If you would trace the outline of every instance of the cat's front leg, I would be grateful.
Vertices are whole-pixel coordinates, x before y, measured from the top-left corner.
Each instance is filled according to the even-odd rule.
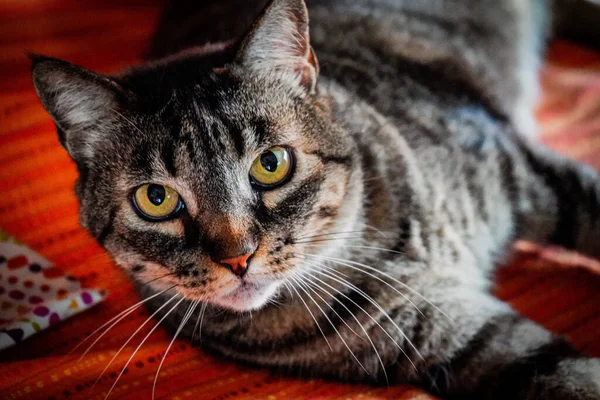
[[[445,360],[430,367],[421,383],[432,391],[446,398],[500,399],[571,400],[585,400],[600,399],[600,359],[588,358],[574,350],[564,339],[553,334],[531,321],[510,311],[491,316],[466,342]],[[462,336],[461,332],[453,332],[454,335]]]

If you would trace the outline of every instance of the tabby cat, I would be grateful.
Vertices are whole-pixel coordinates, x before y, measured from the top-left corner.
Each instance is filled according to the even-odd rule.
[[[175,331],[215,353],[245,363],[299,375],[378,384],[412,383],[449,398],[504,399],[600,399],[600,360],[587,358],[571,348],[567,342],[518,314],[490,294],[491,276],[517,239],[564,246],[594,257],[600,257],[600,178],[593,170],[551,152],[530,139],[536,132],[531,108],[536,96],[536,70],[548,27],[547,5],[541,0],[308,0],[308,11],[303,0],[273,0],[242,39],[207,44],[154,60],[115,76],[101,75],[57,59],[33,56],[33,79],[40,98],[56,124],[60,140],[79,168],[76,192],[80,200],[81,222],[138,285],[155,317]]]

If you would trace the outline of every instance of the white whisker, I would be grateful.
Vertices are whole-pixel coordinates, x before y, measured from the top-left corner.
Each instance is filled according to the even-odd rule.
[[[155,398],[155,392],[156,386],[160,371],[165,360],[171,348],[179,334],[189,320],[191,316],[195,310],[200,300],[196,300],[191,303],[179,326],[167,348],[158,366],[153,385],[152,390],[152,400],[156,399]]]
[[[134,331],[134,332],[128,339],[121,347],[105,367],[96,380],[90,389],[91,390],[98,382],[114,361],[126,346],[147,323],[174,299],[179,295],[175,294],[169,299],[165,303],[146,319],[146,321]]]
[[[298,244],[308,244],[325,242],[345,240],[356,240],[364,242],[368,240],[375,240],[376,238],[368,236],[351,236],[347,237],[325,238],[318,238],[316,239],[297,241],[293,243]]]
[[[349,352],[352,357],[365,372],[367,375],[371,375],[371,374],[360,361],[356,356],[348,344],[337,329],[334,324],[314,298],[304,289],[305,285],[297,276],[296,278],[291,278],[294,279],[300,288],[317,307],[321,313],[329,323],[344,345]],[[328,305],[329,305],[320,295],[319,297]],[[339,318],[346,323],[340,316],[336,313]],[[317,293],[315,291],[309,288],[313,293]],[[349,329],[353,332],[352,328]]]
[[[309,283],[313,284],[315,283],[306,278],[313,277],[309,274],[305,277],[297,275],[295,277],[296,281],[300,280],[300,282],[304,283],[307,288],[313,293],[322,300],[325,305],[335,314],[348,329],[361,340],[365,341],[365,339],[353,329],[325,299],[317,293],[311,288],[306,285]]]
[[[174,285],[157,293],[156,293],[137,303],[129,307],[125,310],[121,312],[117,315],[98,328],[89,335],[70,351],[69,354],[73,353],[74,351],[82,345],[94,335],[110,324],[112,323],[109,328],[100,335],[84,352],[80,357],[77,362],[80,362],[85,356],[102,337],[107,333],[117,324],[125,318],[132,313],[146,302],[172,289],[178,285]]]
[[[192,338],[191,340],[193,343],[196,332],[197,330],[198,332],[199,339],[198,337],[199,342],[201,342],[201,332],[204,315],[205,312],[207,307],[207,303],[203,302],[201,307],[197,321],[192,334]]]
[[[369,295],[359,288],[344,279],[336,277],[336,276],[321,270],[313,270],[313,271],[323,275],[351,289],[359,294],[374,306],[385,316],[401,335],[413,349],[419,357],[423,360],[423,357],[405,333],[377,301],[376,301]],[[405,351],[392,337],[383,327],[382,329],[390,339],[392,339],[398,348],[407,358],[415,370],[419,371],[416,366]]]
[[[331,351],[333,352],[333,349],[328,341],[326,336],[320,326],[316,318],[302,297],[297,290],[292,284],[291,287],[294,290],[298,297],[304,305],[307,310],[315,323],[317,327],[324,339]]]
[[[135,123],[118,111],[114,109],[111,109],[111,111],[118,115],[123,119],[135,129],[142,135],[144,135],[144,133]]]
[[[369,375],[371,374],[358,359],[355,354],[344,339],[336,327],[331,320],[310,294],[304,289],[304,287],[308,288],[311,292],[318,296],[325,304],[327,304],[349,329],[356,335],[363,340],[353,329],[349,327],[349,326],[339,314],[317,293],[311,287],[307,285],[305,280],[302,279],[297,276],[295,279],[299,286],[318,308],[329,323],[351,355],[361,368]]]
[[[369,249],[387,252],[402,255],[406,254],[405,253],[400,251],[373,246],[356,245],[342,244],[341,247],[355,248],[362,249]],[[325,247],[329,245],[317,244],[306,244],[306,247]]]
[[[377,357],[380,364],[387,383],[389,386],[389,381],[385,367],[377,348],[371,338],[367,331],[354,314],[346,305],[330,292],[323,288],[315,282],[311,281],[310,283],[323,292],[328,295],[339,304],[344,308],[360,327],[367,338]],[[385,331],[378,323],[375,319],[357,304],[353,300],[352,302],[360,309],[383,330]],[[312,278],[318,280],[331,288],[340,294],[348,299],[346,295],[340,291],[332,287],[313,275],[309,274]],[[319,265],[315,265],[315,267],[319,268]]]
[[[111,387],[108,393],[105,397],[105,400],[107,399],[114,388],[117,384],[119,380],[123,373],[134,357],[135,355],[150,336],[160,325],[167,317],[170,313],[178,307],[178,306],[186,299],[182,297],[156,324],[144,338],[140,344],[136,348],[124,366]]]
[[[359,267],[367,269],[380,274],[405,288],[423,300],[447,318],[452,323],[453,323],[452,319],[442,310],[421,294],[410,287],[410,286],[403,282],[386,273],[368,265],[349,260],[342,259],[334,257],[305,253],[299,253],[305,256],[323,258],[334,262],[339,265],[345,266],[352,269],[363,273],[385,284],[391,288],[412,304],[423,316],[425,316],[415,304],[396,288],[388,282],[379,277],[365,271]]]
[[[362,233],[365,231],[361,230],[355,230],[353,231],[349,231],[333,232],[320,234],[308,236],[300,237],[296,238],[296,241],[319,237],[335,235],[341,234],[345,234]]]
[[[301,240],[326,236],[337,235],[342,234],[365,233],[365,229],[358,230],[346,231],[332,232],[319,234],[307,236],[299,237],[295,239],[296,241]],[[394,231],[382,231],[374,227],[369,225],[365,225],[365,228],[368,229],[374,230],[384,238],[386,237],[384,233],[398,233]]]
[[[336,261],[342,259],[334,259],[333,257],[325,256],[316,256],[318,257],[322,257],[328,259],[333,262],[337,264],[345,266],[352,269],[357,270],[385,284],[391,288],[399,294],[406,300],[423,316],[427,318],[417,305],[412,302],[407,296],[392,285],[384,280],[368,272],[362,270],[351,265],[348,265],[341,261]],[[306,256],[311,256],[315,257],[315,255],[312,255],[305,253]],[[333,270],[334,271],[339,274],[339,271]]]

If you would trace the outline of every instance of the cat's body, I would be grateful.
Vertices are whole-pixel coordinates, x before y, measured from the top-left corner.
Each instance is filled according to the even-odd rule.
[[[600,180],[595,172],[553,154],[524,138],[533,131],[531,104],[536,92],[537,51],[545,30],[544,5],[533,1],[309,1],[311,42],[319,60],[320,73],[308,42],[301,1],[281,0],[274,3],[240,46],[233,44],[222,53],[180,56],[159,60],[110,81],[53,60],[38,60],[33,68],[38,91],[57,122],[64,143],[79,166],[81,177],[77,189],[82,202],[82,221],[124,268],[136,276],[144,298],[176,284],[183,301],[168,291],[149,303],[183,337],[201,336],[202,344],[216,353],[253,365],[271,367],[298,375],[384,383],[411,382],[443,395],[492,399],[513,398],[600,399],[600,361],[579,356],[564,341],[518,315],[488,292],[494,268],[509,252],[512,242],[519,238],[560,245],[600,257]],[[186,215],[153,225],[136,219],[127,201],[113,200],[149,180],[174,187],[186,201]],[[248,163],[266,147],[286,144],[295,149],[296,165],[290,181],[271,191],[253,193],[245,179]],[[72,109],[71,95],[82,83],[69,87],[64,75],[93,82],[102,102],[92,100],[84,115],[101,114],[110,134]],[[235,255],[259,243],[243,279],[209,262],[215,254]],[[79,139],[82,128],[97,132],[95,141]],[[107,103],[125,120],[101,111]]]

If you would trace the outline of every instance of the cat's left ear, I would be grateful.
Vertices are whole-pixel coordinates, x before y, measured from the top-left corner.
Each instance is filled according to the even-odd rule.
[[[35,55],[30,55],[32,62],[32,72],[33,82],[39,97],[46,109],[52,117],[57,127],[60,141],[75,161],[80,162],[92,159],[100,141],[107,136],[109,132],[116,127],[119,109],[127,95],[117,82],[110,78],[58,59]]]
[[[238,63],[256,73],[271,76],[276,73],[281,79],[295,85],[299,85],[312,94],[315,90],[319,69],[317,59],[309,41],[309,25],[308,12],[304,0],[273,0],[267,7],[244,40],[236,59]]]

